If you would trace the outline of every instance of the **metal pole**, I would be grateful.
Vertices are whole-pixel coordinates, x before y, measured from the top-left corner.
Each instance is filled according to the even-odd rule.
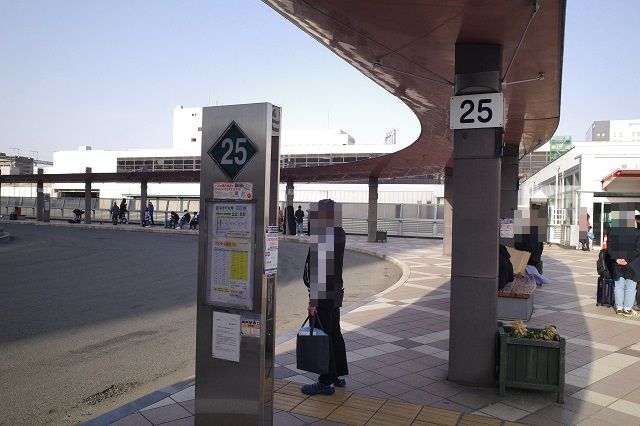
[[[91,196],[92,188],[91,175],[92,171],[92,167],[86,167],[85,174],[86,172],[85,187],[85,224],[90,224],[92,220],[92,208],[91,204],[92,200]]]

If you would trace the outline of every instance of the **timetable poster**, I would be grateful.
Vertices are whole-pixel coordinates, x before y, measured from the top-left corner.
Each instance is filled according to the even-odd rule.
[[[234,307],[252,310],[253,306],[252,292],[253,272],[253,250],[254,230],[253,217],[254,205],[249,203],[213,203],[210,207],[211,224],[209,234],[210,269],[208,281],[207,300],[208,304],[230,307]]]

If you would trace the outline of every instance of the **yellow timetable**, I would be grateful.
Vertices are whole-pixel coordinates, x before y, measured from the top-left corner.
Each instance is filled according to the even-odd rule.
[[[249,253],[245,251],[232,251],[230,257],[230,276],[231,280],[238,281],[248,281],[249,277]]]

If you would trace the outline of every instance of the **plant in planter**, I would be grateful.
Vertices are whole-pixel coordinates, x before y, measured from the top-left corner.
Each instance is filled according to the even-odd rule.
[[[498,326],[499,340],[499,395],[503,396],[507,387],[552,391],[558,392],[558,403],[564,403],[565,355],[565,339],[559,335],[555,326],[549,325],[541,329],[532,328],[528,329],[522,320],[513,321],[512,326],[506,326],[499,322]]]

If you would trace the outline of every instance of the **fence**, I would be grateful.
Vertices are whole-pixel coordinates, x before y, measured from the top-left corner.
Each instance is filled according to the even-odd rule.
[[[444,205],[428,204],[378,204],[378,229],[387,231],[387,235],[400,236],[442,238],[444,231]],[[171,198],[151,197],[155,210],[154,215],[156,222],[163,222],[172,210],[181,215],[184,210],[191,212],[199,211],[199,199],[189,198]],[[367,234],[367,219],[368,205],[364,203],[342,203],[343,227],[347,233],[356,234]],[[52,220],[63,220],[76,218],[72,210],[77,209],[85,210],[85,198],[62,198],[51,198],[50,209],[50,216]],[[0,201],[0,215],[6,215],[19,209],[20,215],[30,218],[36,218],[36,197],[3,197]],[[91,200],[92,222],[110,222],[109,210],[114,203],[120,204],[121,199],[113,199],[95,198]],[[140,199],[127,199],[129,221],[140,223]],[[295,207],[301,205],[305,211],[310,207],[310,203],[294,202]]]

